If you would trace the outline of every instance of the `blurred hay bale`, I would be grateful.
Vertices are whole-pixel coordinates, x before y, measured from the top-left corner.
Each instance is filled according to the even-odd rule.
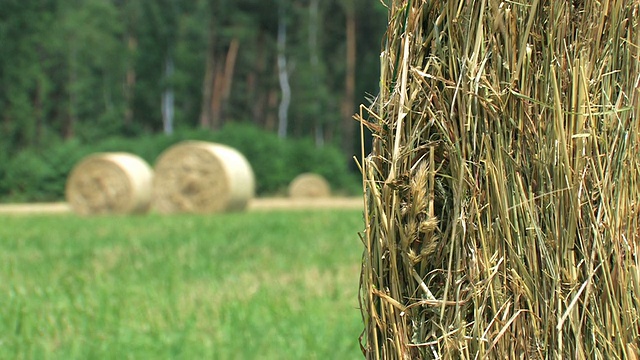
[[[84,158],[73,168],[67,180],[65,193],[67,201],[74,212],[84,215],[109,214],[125,214],[142,213],[148,210],[151,202],[151,188],[153,172],[150,166],[140,157],[126,153],[99,153]]]
[[[389,23],[381,59],[381,91],[374,104],[358,117],[373,133],[373,151],[362,160],[366,226],[360,299],[365,325],[363,349],[368,359],[637,359],[640,330],[639,210],[640,198],[640,3],[636,1],[555,1],[506,2],[489,0],[417,1],[393,0],[389,5]]]
[[[318,198],[329,197],[331,194],[330,186],[326,179],[320,175],[313,173],[303,173],[294,178],[290,184],[288,189],[289,197],[296,198]]]
[[[175,145],[164,151],[159,157],[156,163],[153,190],[154,207],[161,213],[192,212],[197,213],[208,213],[244,210],[250,200],[254,195],[254,176],[250,164],[243,155],[233,148],[219,144],[196,141],[186,141]]]

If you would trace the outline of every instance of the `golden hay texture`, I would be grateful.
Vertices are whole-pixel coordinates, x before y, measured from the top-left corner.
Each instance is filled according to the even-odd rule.
[[[151,191],[153,172],[150,166],[140,157],[126,153],[100,153],[86,157],[74,166],[67,180],[66,187],[66,199],[74,212],[84,215],[109,214],[123,214],[142,213],[148,210],[151,202]]]
[[[329,197],[331,194],[330,186],[326,179],[320,175],[313,173],[303,173],[293,179],[289,186],[289,196],[293,198],[318,198]]]
[[[156,162],[153,189],[155,209],[162,213],[188,212],[199,213],[208,213],[244,210],[254,195],[254,176],[251,166],[244,156],[235,149],[219,144],[196,141],[185,141],[171,147],[162,153]]]
[[[380,95],[357,119],[373,132],[373,152],[362,159],[363,185],[366,193],[363,268],[361,280],[361,308],[365,323],[362,343],[367,359],[637,359],[640,339],[640,220],[640,14],[638,1],[602,1],[392,0],[389,5],[389,21],[381,61]]]

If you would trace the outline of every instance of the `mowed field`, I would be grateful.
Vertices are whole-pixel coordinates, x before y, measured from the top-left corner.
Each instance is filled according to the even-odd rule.
[[[303,210],[279,210],[216,215],[183,215],[105,216],[85,218],[69,214],[0,215],[0,359],[362,359],[357,340],[363,327],[357,298],[362,249],[358,234],[363,228],[362,210],[307,209]]]

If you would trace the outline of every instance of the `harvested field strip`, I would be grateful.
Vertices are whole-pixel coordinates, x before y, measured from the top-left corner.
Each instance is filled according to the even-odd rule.
[[[278,198],[257,198],[253,199],[249,202],[247,210],[252,211],[294,210],[307,209],[363,209],[363,200],[359,197],[329,197],[331,198],[306,199]],[[42,203],[20,204],[0,204],[0,214],[11,214],[66,213],[70,212],[71,210],[68,204],[63,202],[57,203]]]

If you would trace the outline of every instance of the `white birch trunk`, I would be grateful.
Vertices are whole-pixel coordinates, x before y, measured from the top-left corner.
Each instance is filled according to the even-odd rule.
[[[162,106],[163,128],[165,134],[169,135],[173,134],[174,116],[174,94],[173,87],[170,85],[164,89],[162,96]],[[165,79],[169,79],[173,76],[174,70],[174,66],[172,57],[168,54],[165,63],[165,73],[164,75]]]
[[[288,118],[288,111],[291,99],[291,92],[288,75],[286,53],[285,54],[286,44],[286,25],[285,12],[282,4],[280,5],[279,14],[279,20],[277,42],[278,55],[277,58],[277,63],[279,75],[279,81],[282,95],[278,113],[279,120],[278,129],[278,136],[281,138],[286,138],[287,134]]]

